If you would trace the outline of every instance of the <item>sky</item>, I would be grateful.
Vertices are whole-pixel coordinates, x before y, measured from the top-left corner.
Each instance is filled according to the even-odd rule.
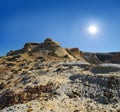
[[[61,43],[61,46],[67,48],[71,48],[76,47],[83,51],[90,52],[115,52],[120,51],[120,0],[0,0],[0,56],[1,56],[5,55],[8,51],[13,50],[15,50],[23,48],[24,44],[27,42],[43,42],[44,40],[45,39],[49,37],[56,41]],[[94,25],[98,28],[98,32],[94,35],[87,31],[88,30],[89,26]]]

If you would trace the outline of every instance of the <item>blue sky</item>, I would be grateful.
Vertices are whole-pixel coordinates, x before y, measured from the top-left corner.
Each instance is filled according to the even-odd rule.
[[[50,37],[54,39],[56,41],[60,42],[63,47],[69,47],[67,48],[77,47],[81,50],[83,51],[96,52],[111,52],[120,51],[120,0],[0,0],[0,55],[4,55],[10,50],[14,50],[22,48],[25,43],[28,42],[42,42],[45,38]],[[97,25],[99,30],[98,34],[94,35],[95,36],[92,35],[86,30],[90,24],[94,24]]]

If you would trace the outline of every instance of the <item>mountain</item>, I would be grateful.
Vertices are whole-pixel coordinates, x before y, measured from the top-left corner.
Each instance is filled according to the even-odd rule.
[[[8,52],[6,56],[0,57],[0,111],[3,112],[120,112],[120,52],[112,53],[93,53],[80,51],[78,48],[65,48],[61,47],[59,43],[54,41],[50,38],[48,38],[41,43],[26,43],[22,49]]]

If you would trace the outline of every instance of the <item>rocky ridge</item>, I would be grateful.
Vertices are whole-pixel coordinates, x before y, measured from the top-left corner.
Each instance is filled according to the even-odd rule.
[[[62,48],[59,43],[53,41],[52,39],[48,38],[42,43],[26,43],[22,49],[14,51],[10,51],[6,56],[0,58],[0,107],[1,111],[6,112],[64,112],[108,112],[120,112],[120,74],[119,53],[86,53],[81,51],[77,48],[72,48],[70,49],[66,48]]]

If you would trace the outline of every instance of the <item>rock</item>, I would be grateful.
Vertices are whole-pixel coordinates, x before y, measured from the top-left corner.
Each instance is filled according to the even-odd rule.
[[[26,43],[24,46],[23,50],[27,52],[28,51],[32,51],[35,47],[39,46],[39,43]]]
[[[48,38],[44,40],[45,43],[49,43],[54,42],[51,38]]]
[[[9,51],[6,55],[7,56],[12,55],[14,52],[14,50]]]
[[[0,107],[1,111],[8,112],[12,111],[17,112],[22,111],[20,112],[32,111],[36,112],[43,111],[48,112],[52,111],[57,112],[76,112],[80,111],[85,112],[92,112],[97,111],[101,112],[108,111],[112,111],[114,112],[119,111],[120,105],[120,65],[115,63],[119,62],[119,53],[86,53],[81,51],[77,48],[69,48],[71,49],[61,47],[59,43],[54,41],[50,37],[41,43],[26,43],[23,48],[19,50],[11,51],[8,55],[0,58]]]
[[[0,90],[4,88],[5,86],[6,85],[2,82],[1,84],[0,82]]]
[[[66,49],[67,52],[72,56],[77,59],[82,60],[83,60],[82,51],[81,51],[77,48],[74,48],[70,49]]]
[[[120,65],[110,64],[98,64],[98,65],[92,68],[91,71],[91,72],[95,73],[99,73],[103,74],[113,72],[119,72],[120,70]]]
[[[83,52],[83,56],[85,60],[91,63],[95,64],[108,63],[113,63],[120,64],[120,52],[116,52],[106,53],[95,53]]]

